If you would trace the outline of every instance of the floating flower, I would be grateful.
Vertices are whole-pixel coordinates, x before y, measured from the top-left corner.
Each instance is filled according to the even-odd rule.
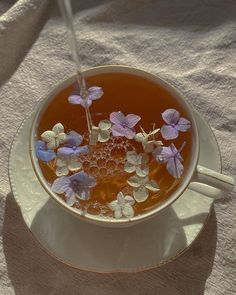
[[[153,180],[148,180],[150,179],[146,176],[147,177],[140,177],[136,175],[131,177],[127,180],[128,184],[134,188],[133,193],[134,199],[138,202],[142,202],[146,201],[149,195],[149,191],[155,192],[159,191],[159,187],[157,183]]]
[[[97,100],[101,98],[104,93],[101,87],[94,86],[87,89],[87,95],[85,98],[81,96],[78,90],[71,94],[68,99],[69,103],[74,104],[79,104],[84,107],[90,107],[92,103],[93,100]]]
[[[42,140],[46,142],[47,144],[47,148],[50,149],[54,149],[58,147],[58,146],[66,141],[66,135],[64,132],[64,128],[62,124],[61,123],[57,123],[57,124],[53,126],[52,130],[49,130],[42,133],[41,136]]]
[[[133,206],[135,202],[134,199],[130,196],[129,195],[123,196],[125,195],[121,192],[120,191],[117,195],[117,200],[115,200],[109,203],[108,206],[110,209],[114,211],[114,215],[116,219],[120,219],[123,216],[127,218],[130,218],[134,216],[134,209],[132,208],[132,204]]]
[[[78,161],[78,157],[71,155],[70,156],[62,157],[64,156],[59,156],[56,161],[56,174],[58,177],[68,175],[69,171],[73,171],[72,172],[82,169],[82,164]]]
[[[108,120],[102,120],[101,122],[100,120],[98,127],[97,126],[93,126],[91,131],[90,138],[90,145],[94,145],[98,142],[97,141],[101,142],[105,142],[109,140],[111,131],[111,125],[112,125],[110,121]]]
[[[124,166],[124,170],[129,173],[136,172],[138,176],[143,177],[147,175],[148,175],[149,171],[147,164],[149,159],[147,154],[138,154],[134,151],[128,151],[126,155],[126,162]]]
[[[89,150],[87,145],[81,146],[80,146],[83,140],[83,137],[78,133],[74,131],[70,131],[67,136],[66,142],[67,140],[67,142],[64,147],[60,147],[58,150],[58,156],[61,157],[66,157],[75,156],[77,157],[83,154],[87,154]]]
[[[88,200],[90,197],[90,193],[89,189],[95,186],[96,184],[96,179],[82,171],[79,172],[69,177],[67,176],[63,176],[56,179],[53,183],[51,188],[53,192],[60,194],[65,194],[66,199],[66,203],[70,206],[72,206],[77,202],[79,202],[79,198],[81,200]]]
[[[44,141],[38,140],[35,144],[36,156],[41,160],[45,162],[48,162],[56,158],[56,156],[55,152],[51,150],[47,150],[46,147],[46,143]]]
[[[161,141],[157,141],[155,140],[155,136],[159,131],[161,129],[154,129],[154,130],[147,133],[141,128],[141,130],[142,132],[136,134],[135,136],[135,140],[142,143],[144,151],[147,153],[151,152],[157,147],[162,145],[162,143]],[[152,138],[152,140],[148,140],[151,138]]]
[[[101,122],[100,120],[98,127],[99,127],[98,140],[100,142],[105,142],[109,140],[111,131],[111,127],[112,125],[110,121],[108,120],[102,120]]]
[[[173,143],[168,147],[163,147],[160,149],[153,152],[153,154],[157,161],[162,162],[167,164],[166,167],[169,173],[175,178],[180,178],[183,172],[184,168],[181,162],[183,162],[183,158],[181,157],[180,153],[184,146],[185,146],[186,142],[184,142],[179,150],[177,149]]]
[[[168,109],[162,113],[162,117],[166,124],[161,127],[161,134],[163,138],[167,140],[174,139],[178,137],[179,131],[184,132],[188,130],[191,126],[191,122],[186,119],[182,117],[180,117],[180,115],[178,111],[174,109]]]
[[[134,126],[140,121],[141,117],[137,115],[132,114],[128,114],[126,117],[122,112],[118,111],[120,112],[112,112],[110,115],[110,121],[114,124],[112,127],[112,132],[113,136],[124,136],[129,139],[133,139],[135,137],[135,133]]]

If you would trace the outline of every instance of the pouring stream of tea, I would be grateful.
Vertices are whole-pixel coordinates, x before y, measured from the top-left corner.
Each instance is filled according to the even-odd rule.
[[[87,98],[88,92],[86,84],[86,82],[81,71],[81,65],[79,57],[78,49],[75,32],[73,22],[72,10],[71,5],[71,1],[69,0],[58,0],[58,3],[65,22],[66,24],[68,37],[73,59],[75,63],[76,67],[77,79],[79,86],[80,96],[85,99]],[[85,107],[85,109],[87,124],[89,133],[91,132],[93,124],[92,123],[91,115],[89,109],[89,107]]]

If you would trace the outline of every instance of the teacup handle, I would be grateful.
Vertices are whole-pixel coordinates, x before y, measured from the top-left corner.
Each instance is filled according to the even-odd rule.
[[[234,179],[231,177],[217,172],[202,166],[198,165],[196,169],[195,173],[189,186],[189,188],[200,193],[210,197],[215,198],[219,197],[222,191],[232,191],[234,187],[235,183]]]

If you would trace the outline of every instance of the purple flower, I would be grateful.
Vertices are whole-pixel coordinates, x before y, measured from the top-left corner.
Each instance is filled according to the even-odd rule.
[[[137,115],[132,114],[128,114],[126,117],[122,112],[118,111],[120,112],[112,112],[110,115],[110,121],[114,124],[112,127],[112,132],[113,136],[124,136],[129,139],[133,139],[134,138],[136,133],[135,134],[134,126],[140,121],[141,117]]]
[[[93,100],[96,100],[100,98],[104,93],[101,87],[94,86],[87,89],[87,96],[84,98],[81,96],[79,90],[75,91],[70,95],[68,99],[69,103],[74,104],[79,104],[84,107],[90,107],[92,103]]]
[[[41,160],[45,162],[48,162],[54,159],[56,156],[55,152],[51,150],[47,150],[46,147],[46,143],[43,141],[39,140],[35,142],[35,144],[36,156]]]
[[[64,157],[75,156],[79,156],[82,154],[87,154],[89,150],[87,145],[81,146],[79,145],[82,143],[83,139],[83,137],[78,133],[74,131],[70,131],[67,135],[66,142],[67,140],[67,142],[64,147],[59,148],[58,151],[58,156],[62,158]]]
[[[69,206],[73,206],[75,202],[79,202],[79,199],[84,200],[88,200],[90,197],[90,193],[89,189],[95,186],[96,184],[96,179],[82,171],[70,176],[64,176],[56,179],[53,183],[51,188],[53,192],[60,194],[64,193],[66,198],[66,202]]]
[[[160,148],[160,147],[156,150],[154,150],[153,154],[157,161],[161,162],[166,163],[166,167],[168,171],[172,176],[176,178],[180,178],[183,172],[184,168],[181,162],[183,162],[183,158],[181,157],[180,153],[185,145],[187,143],[185,142],[184,142],[179,150],[177,149],[173,143],[168,147],[164,147]]]
[[[162,113],[162,117],[166,124],[161,127],[161,134],[164,139],[168,140],[177,138],[178,136],[179,131],[184,132],[188,130],[191,126],[191,122],[186,119],[180,116],[179,112],[174,109],[167,109]]]

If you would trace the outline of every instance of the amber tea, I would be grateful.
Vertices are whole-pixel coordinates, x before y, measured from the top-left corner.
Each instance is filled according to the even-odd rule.
[[[72,85],[57,94],[42,115],[38,129],[38,140],[36,144],[36,154],[39,159],[40,167],[45,178],[53,190],[71,206],[88,213],[111,218],[130,218],[148,211],[164,201],[178,188],[184,176],[184,170],[189,164],[191,153],[192,138],[190,126],[185,110],[166,89],[147,79],[139,76],[125,73],[109,73],[92,76],[86,79],[88,89],[86,98],[81,97],[77,84]],[[91,127],[88,124],[87,116],[90,116]],[[89,114],[85,111],[89,109]]]

